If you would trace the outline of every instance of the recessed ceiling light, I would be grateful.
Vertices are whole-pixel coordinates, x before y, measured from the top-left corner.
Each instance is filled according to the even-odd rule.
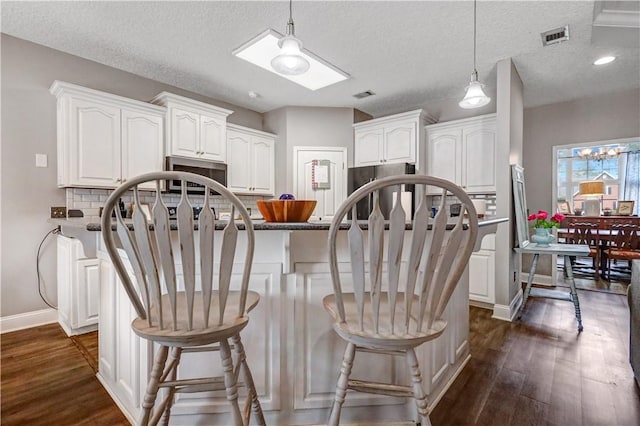
[[[268,29],[247,42],[232,52],[232,54],[240,58],[289,80],[305,87],[311,90],[316,90],[331,85],[349,78],[349,75],[311,52],[303,48],[300,53],[310,64],[309,70],[303,74],[297,75],[286,75],[278,73],[274,70],[271,64],[271,60],[280,54],[280,48],[277,43],[283,36],[273,29]]]
[[[248,94],[249,97],[253,99],[255,99],[259,97],[260,96],[257,92],[253,91],[249,91]]]
[[[604,65],[612,62],[615,61],[616,57],[614,56],[604,56],[599,58],[592,63],[595,65]]]

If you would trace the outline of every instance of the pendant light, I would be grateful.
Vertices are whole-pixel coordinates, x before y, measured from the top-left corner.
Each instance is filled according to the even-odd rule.
[[[302,43],[299,39],[295,37],[295,31],[294,22],[292,18],[292,0],[289,0],[289,10],[290,14],[287,26],[286,35],[277,42],[281,50],[279,55],[272,59],[271,65],[276,72],[286,75],[299,75],[304,73],[309,69],[310,65],[308,61],[301,55]]]
[[[484,91],[484,85],[478,81],[478,73],[476,67],[476,0],[474,0],[474,51],[473,55],[474,67],[471,77],[470,83],[467,87],[465,96],[459,103],[460,108],[469,109],[478,108],[487,105],[492,99],[486,95]]]

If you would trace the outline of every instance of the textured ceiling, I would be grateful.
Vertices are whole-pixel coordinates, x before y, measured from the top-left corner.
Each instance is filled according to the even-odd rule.
[[[376,116],[405,111],[445,99],[461,99],[473,67],[473,3],[468,1],[437,2],[433,1],[295,1],[292,5],[297,34],[307,48],[350,74],[352,79],[313,92],[232,56],[231,51],[268,27],[284,33],[288,14],[288,2],[279,1],[137,2],[16,2],[2,1],[2,32],[159,81],[262,112],[288,105],[355,107]],[[549,1],[501,2],[479,1],[477,6],[478,24],[478,71],[489,92],[495,94],[496,62],[504,58],[512,57],[524,83],[526,107],[530,107],[640,87],[640,49],[615,46],[594,46],[591,41],[594,2],[588,1]],[[541,46],[540,32],[570,24],[571,41],[545,48]],[[603,53],[615,53],[619,60],[605,67],[593,67],[592,60]],[[372,89],[377,95],[357,101],[352,94]],[[257,99],[248,98],[248,91],[260,93]]]

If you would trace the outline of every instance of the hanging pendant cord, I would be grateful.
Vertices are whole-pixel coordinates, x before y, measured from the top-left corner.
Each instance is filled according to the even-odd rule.
[[[474,0],[474,72],[477,72],[476,65],[476,0]]]

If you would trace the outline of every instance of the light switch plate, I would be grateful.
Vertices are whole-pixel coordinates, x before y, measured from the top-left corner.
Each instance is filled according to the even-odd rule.
[[[42,168],[46,168],[47,166],[48,161],[47,156],[46,154],[35,154],[35,159],[36,167]]]

